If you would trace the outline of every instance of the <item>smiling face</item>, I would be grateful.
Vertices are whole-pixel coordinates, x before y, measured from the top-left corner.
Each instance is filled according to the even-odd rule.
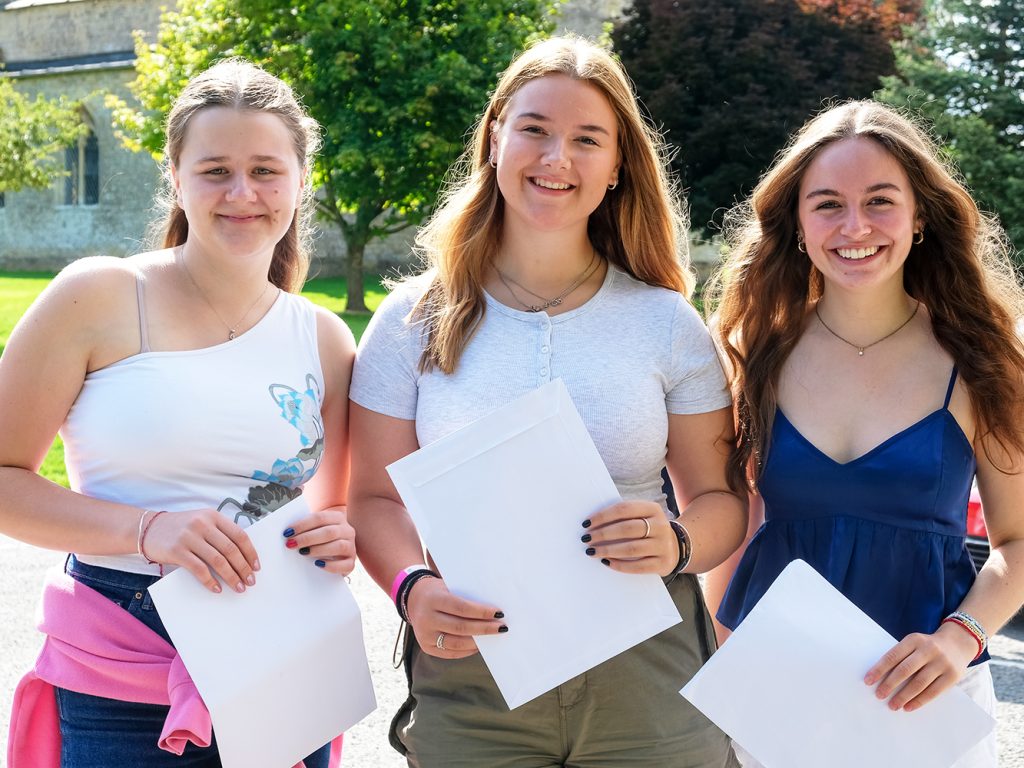
[[[552,74],[529,81],[511,97],[500,119],[491,128],[491,157],[497,165],[497,183],[506,205],[505,224],[547,231],[555,231],[578,227],[585,231],[588,218],[603,200],[609,185],[617,182],[619,161],[617,119],[608,99],[595,85],[560,74]]]
[[[299,161],[293,148],[293,140],[283,121],[274,114],[221,107],[201,109],[190,119],[180,154],[172,168],[176,196],[189,224],[189,241],[204,252],[271,259],[275,246],[288,230],[300,200],[303,181]]]
[[[916,199],[905,171],[890,153],[876,141],[866,138],[851,138],[838,141],[823,148],[806,170],[799,188],[798,214],[800,231],[805,241],[808,256],[828,283],[853,289],[881,285],[897,279],[902,286],[902,272],[915,232],[922,228],[917,213]]]

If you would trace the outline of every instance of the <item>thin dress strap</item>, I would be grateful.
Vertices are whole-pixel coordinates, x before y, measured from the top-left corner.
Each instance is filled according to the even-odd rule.
[[[958,372],[957,368],[954,364],[951,374],[943,406],[943,409],[948,409]]]
[[[145,309],[143,278],[141,274],[136,271],[136,285],[138,314],[140,337],[140,353],[146,353],[151,351],[149,343]]]

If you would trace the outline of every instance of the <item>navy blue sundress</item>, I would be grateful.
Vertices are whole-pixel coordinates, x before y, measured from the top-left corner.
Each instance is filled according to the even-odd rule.
[[[796,558],[805,560],[843,594],[898,640],[911,633],[933,633],[945,616],[957,609],[975,581],[976,572],[965,545],[967,504],[977,465],[973,448],[948,408],[957,373],[953,368],[943,406],[852,461],[838,464],[806,439],[781,411],[777,410],[766,464],[759,486],[765,509],[765,522],[752,539],[731,580],[716,617],[730,629],[735,629],[787,565]],[[974,664],[989,659],[987,651]]]

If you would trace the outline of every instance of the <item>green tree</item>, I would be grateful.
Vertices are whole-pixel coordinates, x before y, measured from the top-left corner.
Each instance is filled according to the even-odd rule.
[[[915,14],[918,0],[657,0],[637,0],[613,33],[615,47],[635,81],[641,99],[677,151],[673,163],[687,191],[694,228],[714,229],[723,211],[748,194],[790,134],[829,100],[867,97],[879,86],[879,76],[895,71],[890,41]]]
[[[446,171],[463,151],[466,132],[482,108],[498,74],[529,40],[553,28],[554,6],[550,0],[296,0],[289,6],[277,0],[182,0],[178,12],[164,13],[155,44],[138,43],[137,79],[130,85],[140,107],[121,104],[115,116],[128,145],[147,149],[159,157],[162,147],[161,125],[169,106],[188,78],[222,56],[243,55],[290,82],[324,130],[324,146],[314,169],[319,213],[340,228],[347,250],[348,310],[365,310],[363,291],[363,258],[368,242],[420,223],[432,208]]]
[[[917,110],[933,123],[937,136],[947,147],[980,205],[998,215],[1018,253],[1024,248],[1024,0],[932,0],[923,23],[896,46],[897,74],[884,79],[884,88],[876,95],[888,103]]]
[[[17,91],[9,78],[0,77],[0,193],[28,188],[43,188],[64,173],[63,156],[59,151],[76,141],[85,129],[75,105],[62,100],[48,100],[38,96],[33,99]]]

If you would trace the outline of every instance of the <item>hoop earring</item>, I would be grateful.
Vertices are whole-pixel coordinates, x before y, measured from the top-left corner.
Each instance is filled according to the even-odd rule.
[[[609,184],[608,184],[607,188],[610,192],[611,191],[616,189],[619,183],[618,179],[615,180],[615,181]]]
[[[807,252],[806,245],[803,237],[799,232],[797,235],[797,250],[802,253],[806,254]]]
[[[497,164],[493,154],[489,156],[488,162],[492,168],[496,170],[497,168]]]
[[[914,234],[916,235],[913,240],[913,245],[920,245],[924,240],[924,234],[923,229]]]

